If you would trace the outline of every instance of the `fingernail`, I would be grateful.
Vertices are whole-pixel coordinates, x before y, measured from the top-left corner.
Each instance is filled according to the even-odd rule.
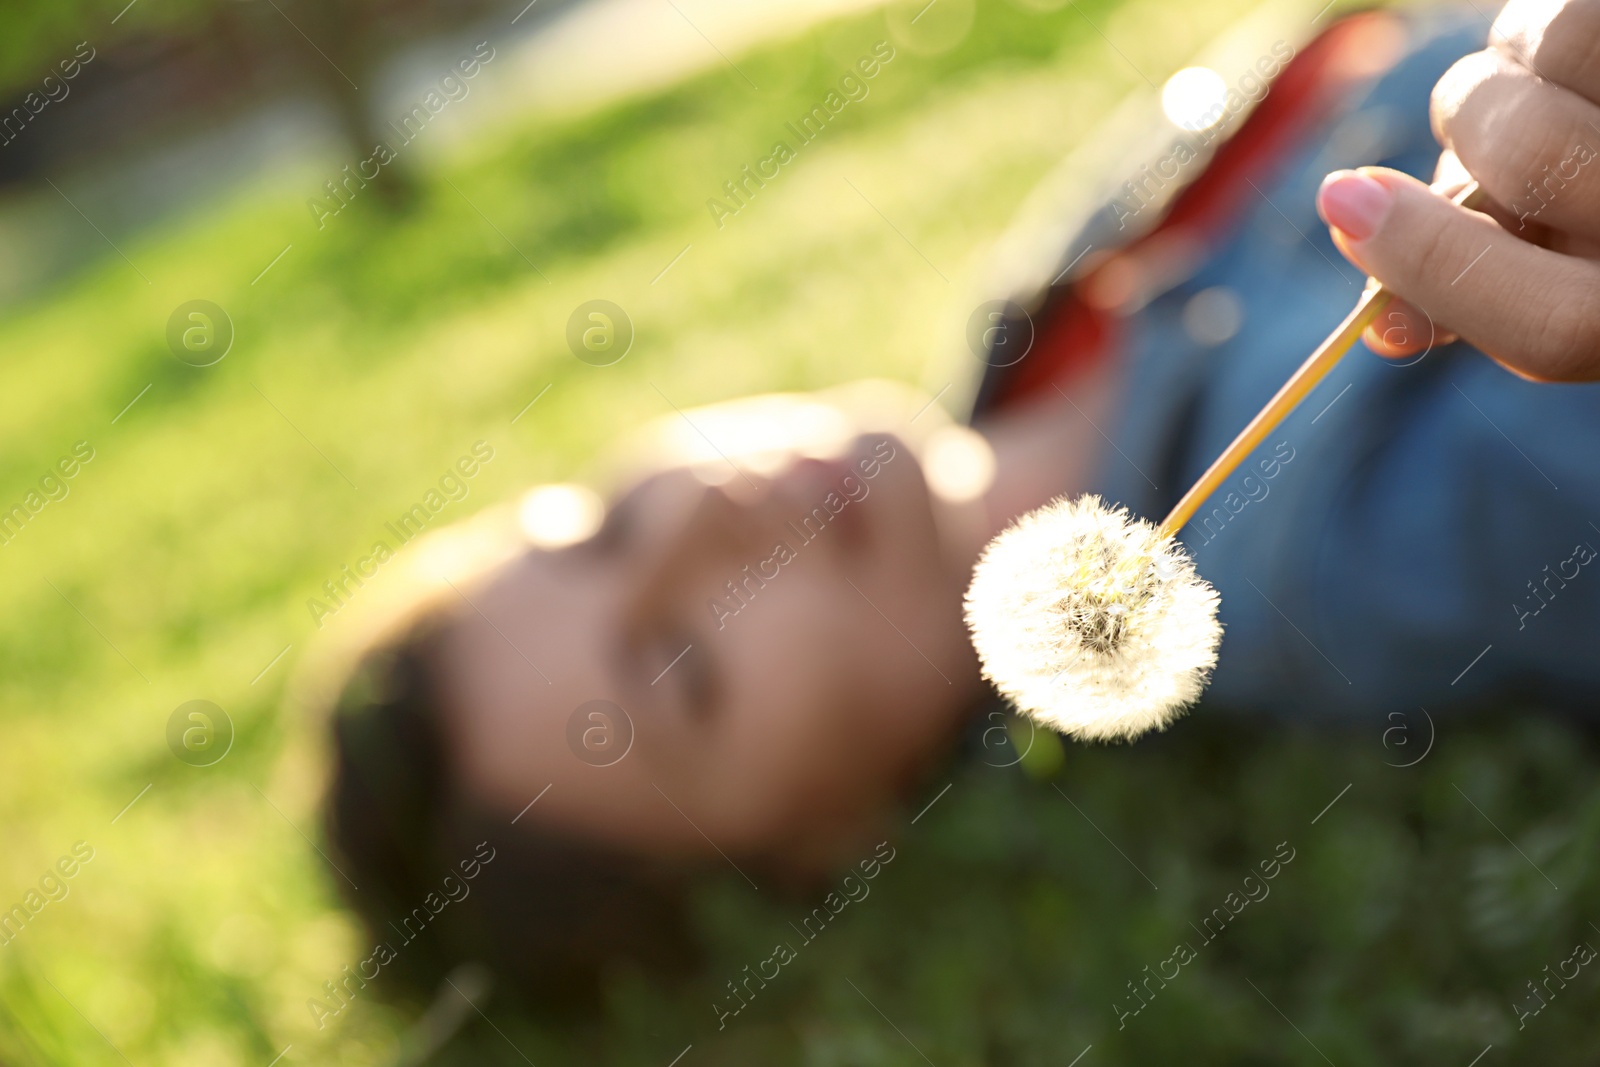
[[[1372,237],[1381,227],[1393,203],[1393,194],[1377,180],[1354,170],[1340,170],[1331,173],[1324,179],[1318,192],[1317,207],[1324,221],[1359,241]]]

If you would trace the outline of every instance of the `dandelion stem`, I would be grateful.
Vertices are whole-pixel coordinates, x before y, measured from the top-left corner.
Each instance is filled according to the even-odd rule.
[[[1159,532],[1163,537],[1175,537],[1205,502],[1270,433],[1288,416],[1332,369],[1391,301],[1394,293],[1369,279],[1369,286],[1347,317],[1316,349],[1185,494],[1160,525]],[[1477,208],[1486,196],[1475,182],[1471,182],[1453,198],[1453,202],[1466,208]]]

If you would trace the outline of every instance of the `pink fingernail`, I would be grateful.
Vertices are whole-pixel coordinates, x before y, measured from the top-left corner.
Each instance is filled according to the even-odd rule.
[[[1358,241],[1370,238],[1380,229],[1393,204],[1393,194],[1379,181],[1354,170],[1341,170],[1330,173],[1321,184],[1317,199],[1318,210],[1324,221]]]

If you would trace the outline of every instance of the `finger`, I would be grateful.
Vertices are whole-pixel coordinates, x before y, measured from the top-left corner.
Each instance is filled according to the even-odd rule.
[[[1392,359],[1411,358],[1450,343],[1456,339],[1456,335],[1434,322],[1427,312],[1400,298],[1394,298],[1363,335],[1363,339],[1371,350],[1383,357]]]
[[[1442,150],[1436,164],[1432,187],[1435,191],[1448,198],[1453,196],[1474,179],[1452,149],[1447,148]]]
[[[1600,105],[1600,0],[1568,0],[1561,2],[1546,0],[1510,0],[1493,23],[1489,39],[1491,47],[1506,53],[1535,73]]]
[[[1519,219],[1517,213],[1503,206],[1486,195],[1476,209],[1492,218],[1504,228],[1515,232],[1518,237],[1548,247],[1548,228],[1531,219]],[[1452,149],[1442,150],[1436,166],[1435,177],[1430,187],[1434,192],[1448,199],[1452,198],[1474,179]]]
[[[1404,297],[1443,329],[1446,325],[1516,372],[1537,380],[1600,380],[1600,265],[1536,247],[1508,233],[1486,215],[1454,205],[1407,175],[1377,167],[1331,173],[1318,192],[1318,208],[1341,251],[1361,268]]]
[[[1435,87],[1430,108],[1439,142],[1454,153],[1494,200],[1511,210],[1520,233],[1533,223],[1589,237],[1600,237],[1600,165],[1600,108],[1577,94],[1541,78],[1502,52],[1493,49],[1472,54],[1455,63]]]
[[[1443,330],[1421,309],[1395,296],[1364,333],[1363,338],[1368,348],[1383,357],[1393,359],[1413,357],[1454,340],[1455,336]],[[1429,188],[1447,198],[1452,197],[1473,180],[1455,154],[1447,149],[1442,151],[1436,163],[1434,180]],[[1369,289],[1379,283],[1369,278]]]
[[[1455,341],[1457,335],[1433,321],[1426,311],[1396,296],[1364,333],[1363,340],[1374,353],[1389,359],[1414,358]],[[1445,198],[1452,198],[1473,180],[1453,151],[1443,150],[1436,164],[1434,180],[1429,188]],[[1478,209],[1494,218],[1504,227],[1512,218],[1505,209],[1484,198],[1485,202]]]

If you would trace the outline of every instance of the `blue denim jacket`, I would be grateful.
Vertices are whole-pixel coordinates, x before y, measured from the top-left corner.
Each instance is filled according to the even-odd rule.
[[[1585,711],[1600,707],[1600,392],[1600,386],[1540,385],[1518,379],[1466,344],[1455,343],[1402,363],[1387,362],[1359,344],[1181,534],[1202,573],[1221,593],[1225,636],[1208,703],[1295,716],[1374,717],[1480,703],[1533,703]],[[1193,273],[1123,321],[1127,390],[1097,480],[1099,493],[1157,521],[1352,306],[1365,279],[1335,250],[1313,208],[1316,188],[1328,170],[1371,163],[1430,179],[1438,151],[1427,120],[1430,88],[1456,59],[1483,46],[1488,24],[1470,9],[1461,16],[1416,15],[1407,56],[1301,139],[1275,173],[1254,179],[1261,193]],[[1197,293],[1223,291],[1242,315],[1233,337],[1215,345],[1196,341],[1183,313]],[[1084,232],[1104,232],[1113,207],[1107,204]],[[1364,158],[1341,157],[1335,145],[1365,143]]]

